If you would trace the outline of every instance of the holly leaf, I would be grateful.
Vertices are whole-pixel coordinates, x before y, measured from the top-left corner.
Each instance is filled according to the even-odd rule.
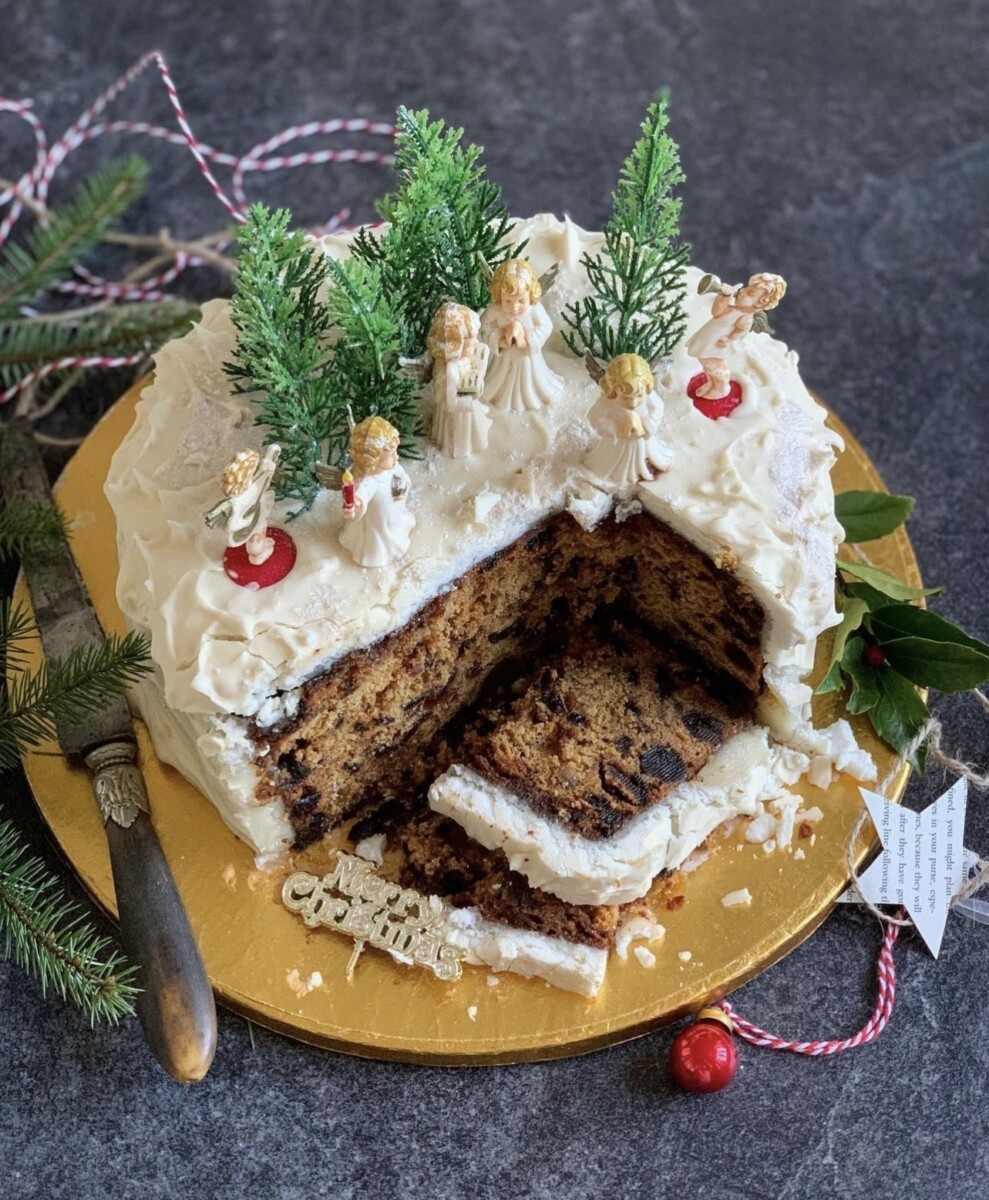
[[[879,642],[884,645],[896,639],[913,637],[968,647],[982,655],[989,656],[989,644],[971,636],[957,626],[932,612],[909,605],[891,605],[887,604],[874,610],[869,619],[869,627]],[[852,585],[854,590],[867,585]]]
[[[844,681],[840,661],[835,660],[831,665],[827,673],[816,688],[814,694],[821,695],[840,690],[844,685]]]
[[[970,690],[979,686],[989,677],[989,654],[983,654],[969,646],[919,637],[903,637],[884,643],[882,647],[888,663],[911,683],[923,687],[932,687],[942,692],[949,693]]]
[[[852,680],[852,691],[845,706],[852,715],[870,711],[879,700],[881,694],[876,678],[878,669],[865,662],[864,653],[867,647],[866,641],[860,637],[855,637],[848,640],[841,662],[842,671]]]
[[[890,606],[891,597],[864,582],[845,584],[848,594],[855,596],[865,601],[870,611],[884,608]]]
[[[926,596],[939,594],[943,589],[939,588],[915,588],[878,568],[862,563],[839,559],[838,566],[840,570],[869,585],[874,589],[895,600],[913,600]]]
[[[847,491],[835,496],[835,515],[845,531],[845,540],[851,543],[867,542],[887,535],[900,526],[911,513],[916,501],[910,497],[871,491]]]
[[[873,670],[875,686],[879,697],[869,710],[869,719],[877,735],[898,753],[902,754],[930,715],[927,706],[911,683],[887,663]],[[916,750],[909,760],[910,764],[917,773],[923,775],[926,766],[927,746],[923,745]]]
[[[842,609],[842,619],[835,632],[834,642],[830,662],[834,663],[842,658],[848,638],[859,628],[868,609],[868,605],[863,599],[853,596],[844,598]]]

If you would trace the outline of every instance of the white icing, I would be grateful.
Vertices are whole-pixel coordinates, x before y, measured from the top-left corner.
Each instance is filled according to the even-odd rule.
[[[680,784],[657,805],[628,821],[614,836],[604,839],[590,839],[566,829],[558,820],[538,815],[512,791],[457,763],[432,784],[428,795],[431,808],[457,821],[473,839],[487,848],[503,850],[512,869],[524,875],[530,884],[573,904],[625,904],[643,896],[659,873],[680,867],[718,826],[733,816],[754,814],[762,802],[789,795],[775,772],[780,750],[769,743],[765,729],[755,727],[734,736],[717,752],[693,780]],[[800,799],[790,796],[787,807],[795,812]]]
[[[608,510],[613,498],[590,484],[580,462],[595,438],[586,416],[598,395],[581,362],[562,350],[559,310],[587,287],[579,254],[600,245],[600,237],[546,215],[519,223],[517,236],[530,238],[527,254],[538,272],[562,259],[560,274],[544,301],[557,329],[546,345],[547,363],[565,380],[561,396],[550,407],[531,413],[494,413],[488,449],[465,460],[452,459],[423,443],[423,460],[408,463],[415,527],[407,554],[394,564],[371,571],[355,566],[338,544],[343,521],[338,495],[324,491],[309,512],[288,523],[292,503],[277,504],[272,520],[289,528],[299,550],[291,575],[274,587],[252,591],[235,586],[222,571],[223,530],[207,530],[201,515],[219,499],[217,479],[233,448],[260,447],[264,435],[246,398],[232,395],[221,365],[233,356],[234,335],[225,301],[208,302],[196,328],[158,353],[155,382],[143,392],[134,425],[114,456],[106,491],[117,520],[120,567],[117,596],[130,622],[149,631],[169,707],[185,713],[267,714],[278,692],[293,689],[337,658],[404,625],[416,610],[481,559],[513,542],[546,514],[566,507],[590,527]],[[659,385],[665,408],[663,435],[675,454],[670,469],[635,492],[642,504],[707,552],[736,554],[739,574],[767,611],[765,660],[794,680],[807,669],[817,634],[838,620],[833,605],[833,552],[839,536],[828,473],[838,441],[800,380],[794,355],[766,335],[750,335],[730,351],[732,369],[745,388],[745,401],[729,420],[710,421],[695,410],[684,390],[697,365],[680,346]],[[688,272],[688,330],[706,320],[711,298],[693,295],[699,272]],[[346,255],[347,236],[324,240],[328,254]],[[464,521],[463,504],[484,493],[471,521]]]
[[[495,971],[511,971],[526,977],[538,977],[559,988],[590,997],[596,995],[604,979],[608,957],[608,951],[530,931],[513,928],[486,920],[474,908],[454,909],[448,907],[439,931],[444,940],[465,951],[465,961],[475,965],[486,965]]]

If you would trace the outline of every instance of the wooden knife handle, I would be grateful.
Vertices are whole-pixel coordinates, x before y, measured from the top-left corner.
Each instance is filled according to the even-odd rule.
[[[94,773],[93,788],[104,815],[123,946],[138,969],[136,984],[142,989],[136,1000],[137,1014],[149,1046],[164,1069],[175,1079],[189,1084],[204,1078],[212,1062],[217,1042],[216,1010],[212,991],[186,913],[146,807],[146,796],[132,744],[117,743],[100,747],[86,757]]]

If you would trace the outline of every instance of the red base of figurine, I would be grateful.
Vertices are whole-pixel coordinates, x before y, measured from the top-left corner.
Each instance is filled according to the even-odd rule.
[[[697,392],[707,383],[707,376],[703,371],[690,378],[687,388],[687,393],[697,409],[708,418],[714,420],[729,416],[742,401],[742,392],[741,383],[731,379],[728,393],[721,397],[711,399],[697,396]]]
[[[276,527],[267,527],[266,535],[274,540],[274,547],[269,557],[261,564],[252,564],[244,546],[232,547],[225,551],[223,562],[224,569],[228,577],[239,586],[260,589],[270,586],[280,581],[290,572],[296,561],[297,551],[293,538],[285,531]]]

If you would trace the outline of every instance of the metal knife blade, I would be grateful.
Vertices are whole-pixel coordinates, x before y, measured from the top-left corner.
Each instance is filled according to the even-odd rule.
[[[70,758],[83,760],[93,773],[93,788],[106,826],[122,939],[125,949],[138,968],[139,995],[135,1006],[148,1043],[166,1072],[184,1082],[195,1082],[207,1073],[216,1048],[216,1012],[212,992],[185,911],[149,815],[146,790],[136,760],[136,738],[125,698],[110,697],[102,709],[82,721],[58,724],[56,731],[61,750]],[[68,545],[59,544],[47,549],[26,551],[21,560],[45,654],[48,661],[101,644],[105,639]],[[0,444],[0,480],[7,503],[28,502],[51,507],[54,503],[44,466],[28,423],[17,419],[9,425]]]

